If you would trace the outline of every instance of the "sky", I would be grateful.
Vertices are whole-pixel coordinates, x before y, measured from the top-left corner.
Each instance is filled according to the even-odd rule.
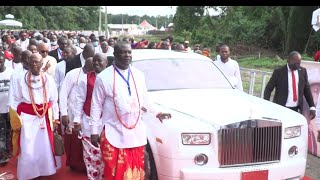
[[[146,15],[151,16],[155,16],[162,15],[160,16],[170,15],[174,15],[176,11],[177,6],[107,6],[107,10],[108,14],[122,14],[120,13],[131,15],[136,15],[141,16]],[[219,14],[215,11],[211,9],[212,10],[209,10],[210,15],[215,15]]]

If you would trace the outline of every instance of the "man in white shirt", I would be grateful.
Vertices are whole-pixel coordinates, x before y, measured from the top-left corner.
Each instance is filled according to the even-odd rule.
[[[43,60],[43,65],[42,70],[47,73],[53,77],[55,77],[55,69],[57,65],[57,62],[55,58],[49,55],[48,56],[49,51],[48,46],[46,43],[40,43],[37,47],[39,54],[42,56]]]
[[[185,50],[185,51],[189,53],[190,52],[192,52],[191,48],[189,46],[189,41],[184,41],[184,45],[183,43]]]
[[[27,50],[27,48],[29,44],[29,39],[27,37],[27,33],[24,31],[22,31],[19,33],[20,39],[15,42],[22,48],[22,52],[23,51]]]
[[[86,167],[84,161],[82,148],[83,150],[82,141],[78,137],[78,129],[73,129],[73,123],[75,115],[76,97],[76,93],[80,80],[87,77],[87,73],[93,71],[92,64],[92,59],[91,57],[86,60],[84,67],[74,69],[67,73],[67,74],[63,81],[59,94],[59,103],[61,119],[62,123],[66,130],[64,136],[64,140],[65,150],[67,158],[66,161],[66,165],[70,167],[72,170],[81,171],[86,171]]]
[[[2,146],[0,146],[0,166],[4,165],[5,164],[9,161],[10,154],[11,136],[10,137],[11,127],[8,113],[9,109],[8,107],[9,95],[9,91],[11,75],[13,74],[13,69],[5,67],[4,65],[5,61],[4,55],[1,51],[0,54],[0,128],[0,144],[2,144]]]
[[[13,97],[13,90],[12,92],[13,87],[17,84],[17,79],[26,74],[30,68],[29,67],[29,61],[32,54],[32,52],[28,50],[21,52],[21,61],[23,68],[21,69],[15,69],[11,77],[10,83],[9,98],[8,106],[10,107],[14,107],[18,105],[14,105]]]
[[[100,145],[103,159],[105,165],[104,174],[104,179],[124,179],[124,175],[131,177],[136,173],[141,174],[140,180],[144,180],[144,146],[147,142],[145,125],[141,119],[141,108],[144,107],[148,111],[152,113],[161,121],[167,118],[171,118],[171,114],[167,113],[160,113],[155,107],[148,96],[148,94],[143,73],[130,65],[132,60],[131,46],[123,41],[115,45],[114,50],[115,64],[98,74],[95,83],[92,96],[92,100],[90,113],[91,141],[93,145],[98,146],[100,129],[101,125],[105,128],[102,132]],[[121,161],[116,160],[121,156]]]
[[[15,70],[18,69],[22,69],[23,67],[22,68],[21,58],[22,48],[18,46],[19,47],[13,47],[11,50],[14,57],[13,60],[6,60],[5,65],[7,67]]]
[[[98,46],[96,53],[98,52],[106,54],[108,56],[113,56],[114,50],[114,48],[110,46],[109,46],[107,42],[102,42],[101,45]]]
[[[76,48],[75,50],[74,46],[66,46],[68,47],[64,48],[64,56],[63,60],[58,63],[55,70],[55,79],[56,85],[58,89],[58,92],[60,92],[60,88],[64,79],[64,78],[66,75],[66,61],[68,61],[73,58],[76,54]]]
[[[52,36],[51,34],[50,40],[49,51],[52,51],[57,49],[58,47],[59,49],[59,46],[57,42],[57,36],[53,34]]]
[[[81,128],[83,140],[83,158],[85,162],[87,169],[87,173],[88,179],[93,180],[102,180],[103,170],[101,159],[97,161],[101,161],[98,163],[92,160],[90,156],[91,152],[97,148],[86,142],[90,142],[90,125],[89,125],[91,101],[92,95],[93,90],[96,77],[100,72],[107,68],[108,64],[108,60],[106,54],[98,53],[93,56],[93,67],[94,71],[89,72],[86,77],[82,78],[79,83],[79,85],[76,89],[76,103],[74,103],[75,108],[74,109],[75,115],[74,119],[74,123],[79,124],[81,123]],[[99,148],[94,156],[101,156],[101,152]],[[99,126],[99,133],[101,133],[103,126]],[[91,161],[88,161],[90,157]]]
[[[238,89],[242,91],[243,91],[242,81],[241,78],[240,69],[238,64],[237,61],[231,59],[230,56],[230,51],[228,46],[226,45],[222,45],[220,48],[220,49],[219,53],[221,57],[215,61],[214,62],[218,67],[226,76],[232,85]]]
[[[86,39],[84,37],[80,37],[79,40],[79,47],[77,49],[77,54],[79,54],[83,52],[83,50],[87,43]]]

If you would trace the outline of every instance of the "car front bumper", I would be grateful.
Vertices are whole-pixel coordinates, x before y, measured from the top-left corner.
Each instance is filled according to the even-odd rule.
[[[259,171],[264,170],[268,170],[268,179],[271,180],[288,180],[286,179],[295,180],[302,179],[304,175],[306,166],[306,159],[302,158],[298,158],[288,161],[276,163],[247,166],[238,167],[218,168],[208,168],[204,167],[194,168],[182,168],[180,171],[180,177],[170,177],[167,175],[163,175],[159,174],[159,180],[232,180],[241,180],[242,172]]]

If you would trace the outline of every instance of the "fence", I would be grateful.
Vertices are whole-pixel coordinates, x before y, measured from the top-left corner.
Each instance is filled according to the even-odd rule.
[[[272,72],[263,71],[254,69],[242,68],[240,68],[244,91],[251,95],[252,95],[263,98],[264,91],[266,84],[269,80],[272,74]]]

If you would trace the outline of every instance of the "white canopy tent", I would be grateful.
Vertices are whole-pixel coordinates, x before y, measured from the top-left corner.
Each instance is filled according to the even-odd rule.
[[[0,23],[0,25],[5,26],[18,27],[22,27],[22,23],[18,21],[12,19],[14,19],[14,16],[10,14],[8,14],[4,17],[6,18],[5,20],[1,20]]]
[[[159,30],[161,31],[165,31],[165,28],[162,26]]]

